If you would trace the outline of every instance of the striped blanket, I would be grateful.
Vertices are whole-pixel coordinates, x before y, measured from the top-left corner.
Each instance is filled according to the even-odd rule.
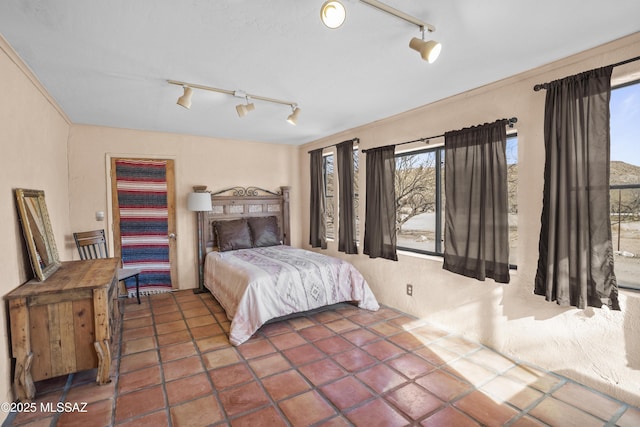
[[[120,219],[120,227],[123,267],[143,270],[139,277],[140,285],[140,294],[150,294],[170,291],[172,287],[170,275],[166,169],[166,161],[156,160],[137,160],[118,159],[116,163],[116,178]],[[129,296],[135,296],[135,280],[131,279],[126,285]]]

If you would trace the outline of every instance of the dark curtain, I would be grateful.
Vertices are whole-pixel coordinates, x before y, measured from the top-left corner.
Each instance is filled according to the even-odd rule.
[[[310,181],[311,185],[310,192],[310,229],[309,244],[313,247],[320,247],[323,249],[327,249],[326,236],[325,211],[325,197],[324,184],[323,161],[322,149],[310,151]]]
[[[350,140],[337,144],[337,163],[339,178],[339,241],[338,250],[350,254],[357,254],[355,217],[354,206],[354,170],[353,147],[353,140]]]
[[[545,175],[538,264],[534,293],[544,295],[548,301],[557,301],[558,305],[583,308],[590,306],[601,307],[604,302],[613,309],[619,310],[617,281],[614,273],[610,218],[610,195],[609,191],[610,159],[609,109],[612,67],[605,67],[565,78],[548,84],[546,97],[544,130],[545,146]]]
[[[445,214],[444,269],[480,280],[491,278],[500,283],[508,283],[510,278],[508,261],[509,257],[506,145],[506,121],[502,120],[494,123],[445,133]]]
[[[373,258],[380,257],[397,261],[396,246],[396,205],[394,184],[395,180],[395,146],[390,146],[368,150],[366,157],[366,202],[364,248],[363,252]]]

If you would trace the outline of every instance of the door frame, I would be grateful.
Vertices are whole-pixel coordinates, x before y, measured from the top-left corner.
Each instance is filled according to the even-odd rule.
[[[167,199],[168,221],[168,233],[177,236],[176,226],[177,222],[176,213],[176,156],[164,155],[139,155],[128,153],[124,154],[112,153],[107,153],[105,158],[106,168],[106,178],[107,210],[106,214],[108,242],[110,250],[114,257],[121,258],[121,250],[120,233],[115,227],[116,221],[119,216],[115,211],[117,200],[117,191],[114,191],[115,187],[115,171],[112,166],[115,159],[148,160],[165,160],[171,163],[172,167],[167,169]],[[177,237],[169,240],[169,250],[170,276],[173,290],[178,289],[178,264]]]

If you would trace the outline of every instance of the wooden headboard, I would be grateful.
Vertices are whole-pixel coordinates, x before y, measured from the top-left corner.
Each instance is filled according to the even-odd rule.
[[[212,223],[216,221],[255,217],[264,217],[273,216],[277,218],[280,234],[280,239],[285,245],[290,245],[290,227],[289,204],[290,186],[281,186],[279,192],[273,192],[256,187],[235,187],[211,193],[212,203],[212,211],[204,212],[204,217],[202,233],[203,238],[202,247],[205,252],[213,246],[214,239]]]

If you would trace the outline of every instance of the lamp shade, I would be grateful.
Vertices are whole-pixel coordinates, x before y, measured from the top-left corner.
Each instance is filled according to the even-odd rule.
[[[184,94],[180,97],[178,98],[177,103],[179,105],[187,109],[189,109],[191,105],[191,98],[193,93],[193,89],[192,88],[188,86],[184,86]]]
[[[236,110],[239,117],[244,117],[248,112],[248,110],[245,104],[239,104],[236,106]]]
[[[288,116],[287,120],[290,124],[295,125],[297,124],[298,117],[300,110],[300,108],[296,106],[292,113]]]
[[[211,194],[207,192],[193,192],[188,194],[187,207],[189,211],[211,211],[212,207]]]
[[[432,40],[426,41],[413,37],[409,44],[410,48],[418,51],[421,55],[422,59],[426,61],[431,64],[437,59],[441,51],[442,45],[438,42]]]
[[[334,29],[340,27],[344,23],[346,16],[346,11],[344,5],[340,1],[334,0],[329,0],[322,5],[320,13],[323,24],[329,28]]]
[[[255,110],[255,106],[252,102],[247,104],[240,104],[236,106],[236,110],[239,117],[243,117],[251,111]]]

